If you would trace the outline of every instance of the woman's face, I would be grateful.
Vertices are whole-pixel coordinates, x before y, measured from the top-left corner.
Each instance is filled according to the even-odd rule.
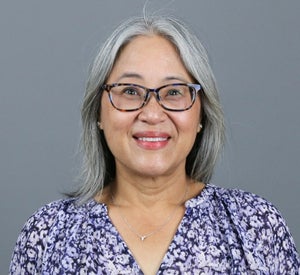
[[[149,177],[156,177],[170,175],[178,173],[185,173],[185,166],[186,158],[194,143],[196,135],[199,130],[201,104],[198,95],[191,109],[180,112],[167,111],[160,106],[153,95],[145,106],[140,110],[129,112],[122,112],[115,109],[109,101],[108,93],[104,91],[101,102],[100,122],[108,145],[115,158],[117,174],[134,175]],[[177,83],[193,83],[192,79],[186,70],[173,45],[167,40],[159,36],[139,36],[130,42],[122,51],[118,58],[108,79],[106,84],[119,83],[128,83],[139,84],[149,88],[156,88],[166,84]]]

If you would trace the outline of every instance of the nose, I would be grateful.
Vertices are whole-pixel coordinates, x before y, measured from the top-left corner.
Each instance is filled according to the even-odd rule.
[[[159,103],[156,97],[156,93],[151,92],[147,101],[143,108],[140,110],[139,119],[144,122],[151,124],[156,124],[161,122],[165,120],[166,116],[167,116],[164,109],[163,108]]]

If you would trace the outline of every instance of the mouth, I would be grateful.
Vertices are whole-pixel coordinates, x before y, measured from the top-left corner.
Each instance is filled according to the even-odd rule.
[[[141,133],[136,133],[133,137],[136,141],[139,147],[141,147],[144,149],[151,149],[149,150],[157,149],[161,149],[168,145],[168,141],[169,141],[171,137],[167,133],[155,132],[139,132]]]
[[[163,142],[168,140],[170,138],[168,137],[135,137],[137,140],[145,142]]]

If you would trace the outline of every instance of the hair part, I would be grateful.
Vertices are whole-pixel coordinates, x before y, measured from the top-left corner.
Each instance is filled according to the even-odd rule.
[[[83,103],[81,112],[83,129],[81,140],[81,147],[84,154],[81,177],[81,187],[71,195],[79,198],[79,203],[83,203],[91,199],[113,181],[115,176],[115,160],[107,145],[105,138],[102,131],[96,126],[100,116],[100,105],[102,93],[101,86],[105,83],[111,72],[115,62],[125,46],[138,36],[158,35],[163,37],[172,43],[178,51],[184,65],[196,82],[202,85],[202,91],[200,92],[202,109],[201,112],[203,128],[197,136],[191,151],[187,157],[186,166],[186,172],[189,177],[196,181],[200,181],[206,183],[210,182],[219,153],[223,146],[225,138],[225,131],[223,114],[216,85],[215,79],[209,64],[208,57],[204,48],[196,36],[180,21],[173,17],[148,16],[144,13],[144,17],[133,17],[119,25],[103,45],[91,66],[88,79]]]

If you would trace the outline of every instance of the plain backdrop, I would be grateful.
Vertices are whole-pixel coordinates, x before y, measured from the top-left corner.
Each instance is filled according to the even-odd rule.
[[[96,0],[54,0],[48,1],[28,0],[24,1],[1,1],[0,6],[0,194],[0,274],[6,274],[15,241],[26,219],[38,208],[44,204],[62,197],[61,193],[74,187],[80,161],[76,155],[81,130],[80,117],[80,105],[83,96],[88,67],[98,48],[119,22],[133,15],[141,15],[144,4],[144,0]],[[227,122],[227,141],[224,153],[217,167],[212,183],[223,187],[238,188],[253,192],[267,199],[277,206],[285,218],[299,249],[300,243],[299,163],[300,145],[300,1],[262,0],[245,1],[235,0],[217,1],[213,0],[157,1],[148,1],[148,12],[158,11],[179,16],[187,22],[198,35],[208,51],[219,88]]]

